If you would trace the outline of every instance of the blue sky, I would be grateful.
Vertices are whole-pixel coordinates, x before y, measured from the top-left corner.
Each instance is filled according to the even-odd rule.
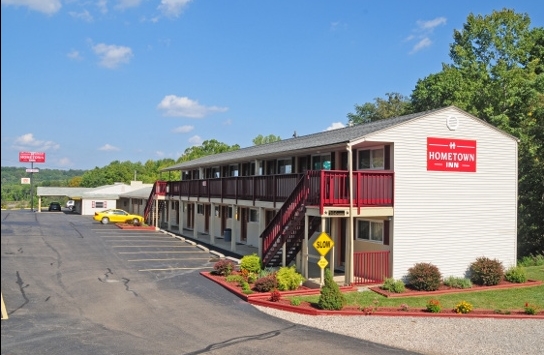
[[[1,166],[29,166],[18,161],[20,151],[46,152],[46,163],[34,164],[35,168],[66,169],[91,169],[105,166],[114,160],[135,162],[168,158],[177,159],[188,148],[211,138],[230,145],[251,146],[255,136],[273,134],[287,140],[296,131],[299,136],[344,126],[355,105],[373,101],[389,92],[397,92],[409,97],[418,80],[441,70],[442,63],[450,63],[449,51],[454,29],[461,29],[470,13],[484,15],[505,8],[529,14],[533,27],[544,27],[544,2],[531,0],[487,1],[414,1],[234,0],[229,1],[179,0],[1,0]]]

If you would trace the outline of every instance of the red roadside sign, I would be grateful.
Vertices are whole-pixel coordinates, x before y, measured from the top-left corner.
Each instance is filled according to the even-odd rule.
[[[44,163],[45,161],[45,152],[19,152],[19,162],[25,162]]]

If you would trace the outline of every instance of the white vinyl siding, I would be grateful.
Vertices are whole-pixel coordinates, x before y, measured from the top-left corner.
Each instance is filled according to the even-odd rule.
[[[403,278],[410,267],[419,262],[430,262],[438,266],[444,276],[465,276],[470,263],[482,256],[499,259],[506,268],[516,263],[517,223],[517,145],[514,139],[488,126],[481,120],[452,109],[410,122],[368,137],[370,141],[394,142],[395,199],[394,214],[394,232],[391,236],[393,278]],[[427,171],[426,148],[426,137],[438,137],[477,140],[477,163],[476,172],[455,172]],[[452,115],[459,117],[459,128],[454,131],[447,129],[446,118]]]

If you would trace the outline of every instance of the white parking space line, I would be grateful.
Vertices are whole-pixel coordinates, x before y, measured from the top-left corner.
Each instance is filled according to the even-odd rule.
[[[177,240],[173,240],[170,238],[167,240],[147,239],[105,239],[106,242],[128,242],[132,243],[139,242],[147,242],[166,243],[181,243]]]
[[[166,245],[111,245],[112,248],[186,248],[190,247],[194,249],[194,247],[192,246],[178,245],[164,246]]]
[[[210,257],[192,258],[170,258],[150,259],[132,259],[126,261],[128,262],[136,262],[155,261],[176,261],[195,260],[203,260],[210,259],[211,255]]]
[[[3,298],[3,295],[4,294],[0,293],[1,299],[1,318],[2,320],[6,320],[9,319],[9,318],[5,305]]]
[[[158,271],[162,271],[181,270],[192,270],[207,269],[211,269],[214,267],[196,267],[192,268],[172,268],[154,269],[143,269],[137,270],[141,272]]]
[[[122,255],[135,254],[187,254],[192,253],[190,254],[199,253],[206,253],[203,251],[198,251],[194,250],[196,251],[152,251],[132,252],[120,252],[118,253]]]

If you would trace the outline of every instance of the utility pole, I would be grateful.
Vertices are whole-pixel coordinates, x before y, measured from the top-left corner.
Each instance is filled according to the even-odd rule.
[[[30,183],[31,187],[30,201],[31,199],[31,212],[34,212],[33,203],[33,175],[34,173],[33,162],[31,162]]]

